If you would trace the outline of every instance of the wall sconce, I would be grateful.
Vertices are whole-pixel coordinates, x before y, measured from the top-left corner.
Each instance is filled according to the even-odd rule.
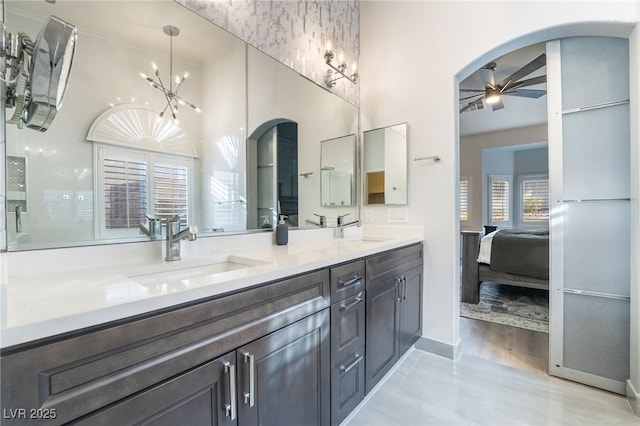
[[[326,64],[330,66],[325,75],[325,82],[328,87],[335,87],[336,81],[342,78],[346,78],[353,83],[356,84],[358,79],[357,67],[357,63],[354,61],[349,71],[348,72],[343,52],[339,54],[337,60],[338,64],[334,65],[333,61],[335,57],[333,50],[331,41],[328,40],[324,56]]]

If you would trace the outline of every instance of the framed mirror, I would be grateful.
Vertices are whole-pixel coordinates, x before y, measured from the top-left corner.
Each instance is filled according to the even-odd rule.
[[[363,163],[364,203],[370,205],[376,204],[397,205],[407,204],[408,193],[407,188],[407,123],[401,123],[396,125],[370,130],[363,132],[363,144],[364,158]]]
[[[321,141],[321,203],[323,207],[355,206],[356,200],[356,136],[353,134]]]
[[[179,214],[183,223],[199,226],[198,236],[261,231],[256,195],[248,183],[251,165],[247,156],[254,139],[277,121],[296,123],[297,152],[281,163],[286,184],[275,180],[274,190],[282,189],[269,209],[297,212],[297,226],[321,211],[320,141],[358,132],[358,108],[321,87],[172,0],[153,0],[141,2],[82,1],[36,2],[4,0],[6,30],[36,34],[49,16],[54,15],[78,27],[77,45],[64,104],[46,133],[6,126],[7,183],[6,215],[8,250],[21,250],[150,240],[138,228],[147,218]],[[156,69],[167,86],[171,70],[181,78],[189,74],[179,87],[179,95],[188,105],[178,105],[177,121],[173,119],[166,97],[154,84]],[[168,25],[180,31],[164,30]]]

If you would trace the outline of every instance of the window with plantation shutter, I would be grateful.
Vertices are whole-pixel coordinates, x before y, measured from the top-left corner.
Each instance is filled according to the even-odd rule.
[[[520,200],[521,209],[520,214],[520,220],[522,224],[529,224],[534,225],[547,223],[549,219],[549,181],[547,175],[524,175],[519,178],[521,183],[520,188],[521,195]]]
[[[510,225],[511,221],[511,175],[489,175],[489,224],[498,226]]]
[[[105,146],[97,146],[97,202],[98,220],[96,224],[97,238],[116,238],[140,236],[139,224],[146,223],[146,215],[162,219],[169,219],[179,214],[181,226],[185,227],[189,222],[190,180],[192,165],[192,159],[173,156],[164,156],[138,150]]]
[[[140,160],[114,157],[114,158],[105,157],[102,162],[103,176],[104,227],[109,230],[136,228],[144,220],[147,209],[148,198],[147,189],[148,183],[146,162]]]
[[[187,167],[164,162],[153,163],[154,209],[153,217],[163,219],[171,219],[176,215],[180,215],[180,221],[181,227],[187,226],[189,222],[188,218],[189,194],[189,175]]]
[[[460,222],[463,224],[470,222],[470,193],[470,177],[464,176],[460,178],[460,185],[459,189],[460,193]]]

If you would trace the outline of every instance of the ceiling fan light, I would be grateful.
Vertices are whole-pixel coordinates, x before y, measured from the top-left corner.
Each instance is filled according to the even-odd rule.
[[[500,100],[500,96],[499,92],[495,91],[491,91],[493,92],[490,92],[486,95],[485,100],[487,104],[492,104],[496,103]]]

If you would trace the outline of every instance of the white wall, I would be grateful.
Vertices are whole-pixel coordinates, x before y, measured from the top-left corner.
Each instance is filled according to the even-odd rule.
[[[379,127],[392,123],[407,121],[411,130],[409,137],[409,223],[425,226],[425,277],[423,337],[432,342],[456,347],[459,342],[459,269],[457,261],[459,254],[457,191],[458,161],[458,123],[457,82],[490,60],[512,50],[547,39],[577,35],[628,35],[638,20],[639,1],[567,2],[532,2],[510,1],[497,3],[484,1],[466,2],[437,2],[376,1],[361,3],[361,123],[363,129]],[[439,154],[443,160],[436,164],[414,163],[412,157]],[[639,124],[637,111],[632,117],[632,126],[637,130]],[[637,295],[638,273],[636,269],[633,280]],[[636,298],[633,316],[637,318],[638,303]],[[633,167],[637,178],[637,150]],[[638,363],[637,350],[632,361]],[[486,22],[496,22],[496,25],[481,25]],[[637,254],[638,237],[634,245]],[[634,93],[637,102],[637,86]]]

